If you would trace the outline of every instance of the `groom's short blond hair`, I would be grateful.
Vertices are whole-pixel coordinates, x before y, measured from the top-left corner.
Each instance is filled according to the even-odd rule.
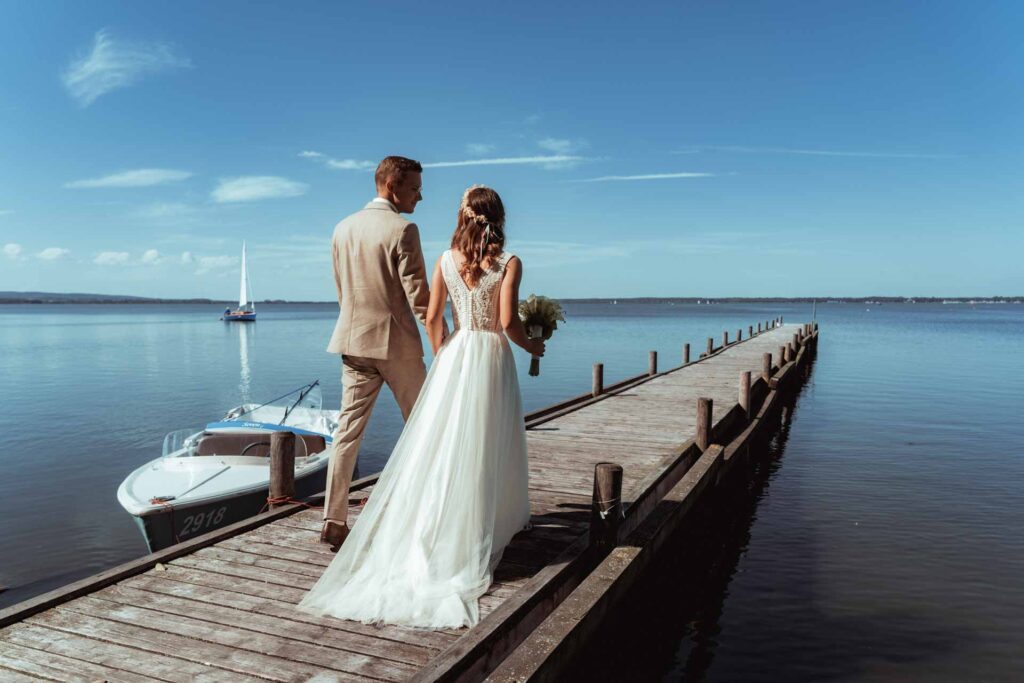
[[[396,183],[401,183],[404,179],[406,174],[410,172],[417,172],[422,173],[422,165],[417,161],[407,158],[399,156],[387,156],[379,164],[375,173],[375,183],[378,188],[384,188],[389,180]]]

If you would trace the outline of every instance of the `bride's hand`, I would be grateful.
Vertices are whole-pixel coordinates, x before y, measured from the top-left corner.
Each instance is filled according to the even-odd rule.
[[[542,357],[545,352],[545,344],[543,340],[537,339],[531,339],[529,352],[535,356]]]

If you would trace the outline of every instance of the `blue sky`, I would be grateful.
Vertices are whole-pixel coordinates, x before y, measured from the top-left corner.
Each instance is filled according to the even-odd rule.
[[[525,290],[556,296],[1024,295],[1022,205],[1024,96],[1020,86],[1024,5],[1018,2],[714,3],[631,3],[604,10],[591,3],[467,3],[7,2],[0,6],[0,246],[0,289],[118,293],[150,296],[230,298],[236,290],[241,242],[247,239],[256,298],[331,300],[329,241],[334,223],[373,197],[372,168],[384,154],[403,154],[424,162],[424,200],[415,212],[430,263],[447,247],[462,190],[481,182],[498,189],[508,208],[508,247],[525,260]]]

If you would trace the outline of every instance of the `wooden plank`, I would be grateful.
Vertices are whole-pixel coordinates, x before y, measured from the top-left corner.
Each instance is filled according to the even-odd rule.
[[[198,665],[200,670],[213,669],[281,682],[303,681],[318,674],[317,668],[280,658],[225,646],[171,633],[153,628],[132,625],[69,610],[69,606],[76,605],[79,610],[88,609],[83,605],[94,598],[84,597],[28,619],[27,623],[87,637],[100,637],[104,641],[156,654],[172,655],[176,659]],[[358,676],[347,676],[342,672],[336,672],[336,679],[343,681],[359,681]]]
[[[236,674],[226,671],[212,672],[204,665],[146,650],[119,644],[106,639],[101,640],[88,636],[25,622],[13,625],[0,632],[0,642],[8,642],[115,669],[131,667],[133,673],[146,676],[151,680],[187,683],[203,681],[233,681],[249,683],[266,679]]]
[[[297,640],[304,643],[314,643],[321,647],[338,651],[335,655],[340,659],[348,652],[414,665],[424,665],[437,650],[382,639],[357,633],[343,631],[312,623],[288,620],[272,615],[238,609],[232,605],[214,604],[121,585],[106,588],[96,593],[95,597],[126,605],[140,606],[174,615],[190,617],[227,627],[234,627],[278,637]]]
[[[225,646],[234,653],[253,652],[252,664],[261,667],[251,672],[277,676],[284,680],[294,680],[294,673],[304,672],[308,675],[315,675],[320,670],[390,681],[405,680],[416,670],[416,666],[406,663],[382,659],[351,651],[340,651],[316,642],[306,642],[275,633],[247,628],[251,620],[232,625],[169,612],[107,599],[99,594],[93,596],[86,596],[62,606],[60,610],[194,640],[210,646]]]
[[[15,671],[36,676],[44,680],[92,683],[96,681],[106,681],[122,683],[148,683],[155,679],[151,677],[133,673],[39,649],[23,646],[8,641],[0,643],[0,680],[5,680],[6,671]]]
[[[381,640],[386,647],[391,643],[409,645],[436,650],[447,647],[455,638],[440,632],[417,630],[396,626],[375,626],[349,621],[312,615],[295,609],[294,603],[284,602],[273,598],[225,589],[223,584],[232,585],[231,581],[222,577],[206,578],[199,573],[188,574],[186,569],[175,571],[175,579],[164,578],[160,572],[133,577],[120,585],[156,593],[180,597],[214,606],[229,605],[234,609],[245,612],[265,615],[278,619],[282,629],[292,629],[294,624],[304,624],[362,635]],[[204,578],[208,579],[203,583],[196,582]]]
[[[52,680],[61,680],[59,679],[50,679],[37,675],[30,675],[24,672],[8,668],[0,661],[0,680],[11,683],[39,683],[39,681]]]

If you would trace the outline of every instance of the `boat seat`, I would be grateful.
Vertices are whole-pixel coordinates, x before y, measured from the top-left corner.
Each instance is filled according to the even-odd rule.
[[[204,431],[197,444],[195,455],[243,455],[250,456],[265,457],[269,456],[270,448],[270,433],[261,434],[257,433],[208,432]],[[323,452],[326,448],[326,441],[323,436],[307,434],[296,434],[294,453],[296,458]]]

